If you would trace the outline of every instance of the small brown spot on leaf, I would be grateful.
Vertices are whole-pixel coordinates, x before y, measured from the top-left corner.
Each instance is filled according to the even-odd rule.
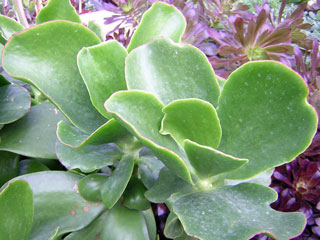
[[[73,215],[77,214],[76,213],[76,211],[74,210],[70,210],[70,214]]]
[[[84,212],[88,212],[89,210],[89,206],[85,206],[83,209]]]
[[[100,232],[96,234],[95,239],[96,240],[98,240],[100,238],[101,234],[101,232]]]

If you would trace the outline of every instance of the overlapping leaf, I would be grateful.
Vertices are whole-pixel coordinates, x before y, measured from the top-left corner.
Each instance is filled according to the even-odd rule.
[[[56,127],[58,122],[62,120],[66,120],[59,110],[55,108],[52,104],[48,102],[43,103],[32,107],[30,111],[26,116],[11,124],[6,125],[0,132],[1,139],[0,150],[4,150],[17,153],[26,156],[43,158],[56,159],[55,148],[56,138]]]
[[[78,175],[66,172],[61,172],[45,171],[21,176],[14,179],[11,181],[24,180],[29,184],[33,193],[33,198],[35,203],[34,208],[34,215],[31,233],[29,239],[30,240],[39,240],[48,239],[54,235],[59,236],[71,231],[75,231],[84,228],[100,214],[104,209],[103,204],[90,202],[83,199],[79,194],[77,190],[77,182],[82,178]],[[21,207],[24,204],[19,203]]]
[[[220,142],[221,134],[221,129],[218,117],[216,112],[214,108],[210,103],[197,99],[186,99],[182,100],[177,100],[169,104],[162,109],[165,114],[162,123],[160,133],[163,134],[170,134],[183,149],[184,144],[184,140],[188,139],[202,145],[208,146],[213,148],[217,148]]]
[[[114,142],[119,139],[126,135],[127,135],[127,131],[114,119],[112,119],[107,122],[101,126],[89,135],[70,125],[63,121],[59,121],[57,128],[57,136],[60,142],[65,145],[73,148],[77,148],[82,147],[88,144],[95,145],[108,144],[106,143]]]
[[[0,151],[0,187],[5,183],[11,179],[17,176],[18,172],[19,155],[9,152],[4,151]]]
[[[137,29],[132,37],[128,47],[128,52],[139,46],[148,42],[159,36],[166,36],[170,38],[176,42],[180,42],[186,26],[186,22],[184,17],[179,10],[172,6],[161,2],[155,2],[152,6],[143,16],[139,25]]]
[[[126,77],[128,89],[140,89],[152,93],[165,105],[176,99],[193,98],[198,98],[209,102],[215,106],[217,106],[220,90],[211,66],[206,57],[201,51],[191,45],[177,44],[167,38],[158,38],[136,49],[129,54],[126,61]]]
[[[156,231],[155,227],[154,229],[148,228],[148,224],[155,225],[154,218],[151,223],[147,222],[144,212],[139,212],[135,210],[130,210],[126,208],[121,206],[121,204],[117,204],[114,208],[104,213],[91,224],[87,227],[77,232],[70,234],[65,240],[92,239],[115,240],[122,240],[126,239],[135,240],[155,240]],[[152,214],[152,210],[146,210],[146,214]]]
[[[78,23],[82,23],[80,18],[77,14],[75,9],[71,5],[69,0],[50,0],[47,5],[43,8],[41,10],[38,14],[36,18],[36,24],[38,24],[53,20],[58,20],[58,19],[62,20],[66,20]]]
[[[162,136],[159,132],[161,121],[164,115],[162,111],[163,106],[155,96],[149,93],[135,90],[123,91],[115,93],[106,101],[105,106],[106,108],[114,117],[122,125],[145,145],[152,150],[155,155],[170,169],[177,175],[188,182],[192,182],[190,173],[185,162],[182,159],[182,154],[177,145],[170,136]]]
[[[3,46],[9,38],[10,38],[12,34],[22,31],[24,28],[23,26],[16,21],[11,18],[4,16],[1,15],[0,18],[0,30],[1,34],[0,41]]]
[[[269,204],[277,199],[277,194],[271,189],[257,184],[249,183],[244,183],[234,186],[227,186],[211,191],[198,192],[183,197],[174,203],[173,210],[177,215],[181,221],[186,232],[190,235],[195,236],[203,240],[210,240],[213,238],[217,240],[246,240],[258,233],[265,232],[280,240],[284,240],[292,238],[301,233],[306,223],[305,216],[301,213],[285,213],[276,211],[270,208]]]
[[[2,63],[5,70],[12,76],[23,80],[35,86],[49,98],[67,117],[74,124],[83,131],[90,133],[95,130],[105,122],[105,120],[92,105],[89,96],[87,89],[81,77],[77,66],[76,57],[81,48],[98,44],[100,41],[96,35],[84,26],[66,21],[52,21],[47,23],[35,26],[13,37],[9,40],[3,53]]]
[[[59,160],[67,169],[74,169],[78,168],[82,171],[88,173],[107,166],[112,165],[115,161],[119,160],[122,154],[119,148],[112,144],[107,144],[93,145],[89,144],[79,148],[73,148],[65,145],[57,141],[56,144],[56,153]]]
[[[104,107],[104,103],[109,97],[114,92],[127,89],[125,78],[125,59],[127,52],[125,48],[117,41],[109,41],[104,43],[103,43],[96,46],[84,48],[78,53],[78,64],[81,75],[88,89],[92,103],[101,114],[107,118],[111,118],[110,117]]]
[[[219,149],[223,152],[241,158],[248,158],[250,162],[240,169],[230,173],[229,177],[232,179],[245,179],[253,176],[268,169],[290,161],[296,157],[299,153],[303,152],[310,143],[317,127],[317,118],[314,110],[306,101],[308,90],[303,80],[295,73],[290,69],[279,63],[270,61],[252,62],[244,65],[231,74],[225,85],[219,101],[218,113],[222,129],[222,137]]]
[[[31,104],[31,98],[28,92],[25,88],[13,84],[9,84],[4,86],[0,87],[0,123],[3,124],[7,124],[15,121],[22,117],[30,110]]]
[[[33,200],[33,194],[28,183],[22,180],[18,180],[10,183],[0,192],[0,217],[1,221],[0,228],[0,239],[13,240],[28,240],[32,226],[34,205]]]

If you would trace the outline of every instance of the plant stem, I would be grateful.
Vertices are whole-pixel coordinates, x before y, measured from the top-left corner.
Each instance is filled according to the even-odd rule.
[[[22,0],[12,0],[14,6],[15,12],[19,22],[26,28],[30,27],[29,26],[29,25],[24,12],[24,8],[22,2]]]

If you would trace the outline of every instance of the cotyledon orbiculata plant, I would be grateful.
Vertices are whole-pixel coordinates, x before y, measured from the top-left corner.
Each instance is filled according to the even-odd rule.
[[[186,24],[183,15],[172,6],[157,2],[146,12],[127,49],[115,41],[102,42],[93,31],[80,24],[80,20],[72,8],[55,16],[57,9],[65,7],[68,1],[51,0],[38,16],[37,25],[13,35],[5,45],[2,56],[2,66],[10,76],[30,84],[49,100],[33,106],[28,114],[12,124],[6,124],[0,131],[1,140],[0,150],[24,155],[33,158],[57,158],[69,171],[45,171],[18,176],[3,186],[0,198],[0,217],[24,223],[17,228],[10,221],[5,221],[0,236],[16,236],[8,239],[102,239],[111,240],[124,239],[141,240],[156,239],[156,228],[149,202],[164,203],[171,209],[165,228],[166,236],[173,239],[201,239],[205,240],[248,239],[258,233],[264,233],[276,239],[289,239],[300,234],[305,225],[305,217],[300,213],[281,213],[270,208],[269,204],[277,199],[276,192],[267,187],[272,169],[293,159],[308,147],[316,130],[317,122],[315,111],[306,101],[308,90],[300,76],[282,64],[272,61],[260,61],[247,63],[232,73],[224,84],[218,80],[204,54],[193,46],[181,43],[181,38]]]

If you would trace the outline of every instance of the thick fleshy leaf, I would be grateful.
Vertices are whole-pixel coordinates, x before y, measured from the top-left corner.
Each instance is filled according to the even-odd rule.
[[[192,191],[193,189],[192,185],[186,182],[174,175],[171,171],[166,168],[163,168],[160,172],[159,177],[151,189],[148,190],[145,194],[146,198],[152,202],[158,203],[162,203],[166,201],[173,193],[187,193]]]
[[[11,179],[17,176],[18,172],[19,155],[9,152],[4,151],[0,151],[0,187],[5,183]]]
[[[308,90],[302,78],[290,69],[277,62],[267,61],[251,62],[242,66],[231,74],[225,85],[219,101],[218,113],[223,134],[219,148],[222,152],[241,158],[245,158],[249,159],[249,163],[234,172],[230,172],[229,177],[232,179],[244,179],[252,177],[268,169],[293,160],[297,155],[304,151],[311,142],[312,138],[316,131],[317,127],[317,119],[314,109],[307,103],[306,98],[308,94]]]
[[[188,139],[202,145],[208,146],[213,148],[217,148],[220,142],[221,134],[221,129],[218,117],[216,111],[213,106],[209,103],[202,100],[196,99],[185,99],[173,101],[169,104],[162,110],[165,114],[164,119],[163,117],[160,133],[163,134],[170,134],[183,149],[184,144],[184,140]]]
[[[11,85],[7,85],[0,87],[0,123],[3,124],[7,124],[15,121],[22,117],[30,110],[31,104],[31,98],[27,90],[24,88],[16,85],[10,84]]]
[[[61,236],[65,233],[78,230],[84,228],[100,214],[104,209],[103,204],[91,202],[88,202],[81,197],[77,189],[77,183],[81,178],[81,176],[67,172],[62,172],[47,171],[20,176],[11,181],[19,180],[23,180],[29,183],[33,193],[33,198],[35,203],[34,208],[34,215],[31,234],[30,235],[29,240],[39,240],[48,239],[54,235]]]
[[[107,166],[112,165],[115,161],[119,160],[122,154],[119,148],[112,144],[107,144],[93,145],[89,144],[79,148],[73,148],[65,145],[57,141],[56,144],[56,153],[59,160],[67,169],[74,169],[79,168],[83,172],[88,173]]]
[[[78,190],[82,197],[89,201],[102,201],[102,196],[101,198],[100,190],[107,178],[107,176],[102,174],[90,174],[83,178],[78,182]]]
[[[170,213],[166,221],[166,224],[164,229],[164,233],[167,238],[174,239],[183,235],[184,231],[183,227],[178,218],[173,212],[170,212]]]
[[[301,213],[285,213],[276,211],[270,208],[269,204],[277,199],[277,194],[272,189],[256,184],[248,183],[245,183],[234,186],[227,186],[211,191],[198,192],[183,197],[174,203],[173,210],[177,215],[181,221],[185,230],[188,234],[204,240],[209,240],[213,239],[218,240],[246,240],[258,233],[265,232],[273,236],[279,240],[291,239],[301,233],[306,223],[305,216]]]
[[[11,84],[10,83],[10,81],[8,81],[3,75],[2,76],[3,72],[1,72],[0,77],[0,87],[7,85]]]
[[[62,114],[49,102],[44,102],[44,103],[31,107],[30,112],[26,116],[11,124],[6,125],[0,132],[1,139],[0,150],[4,150],[17,153],[26,156],[52,159],[56,159],[55,149],[56,135],[56,127],[58,122],[62,120],[66,120]]]
[[[1,221],[0,228],[0,239],[13,240],[27,240],[30,234],[33,218],[33,212],[34,208],[33,203],[33,195],[29,185],[26,181],[18,180],[8,184],[0,193],[0,217]]]
[[[181,178],[189,182],[192,182],[190,173],[185,162],[182,159],[182,154],[173,139],[169,136],[164,136],[159,133],[161,122],[164,115],[162,111],[163,105],[153,94],[135,90],[129,91],[121,91],[114,94],[106,101],[105,106],[108,112],[110,112],[117,121],[121,124],[139,140],[146,146],[170,169]]]
[[[128,134],[127,133],[126,129],[121,126],[115,119],[112,119],[107,122],[101,126],[92,133],[90,135],[85,133],[74,127],[62,121],[58,123],[57,132],[57,136],[60,142],[68,146],[73,148],[77,148],[82,147],[88,144],[98,145],[113,142]]]
[[[138,178],[134,177],[132,177],[129,182],[123,195],[123,200],[122,204],[126,207],[130,209],[141,210],[146,210],[150,208],[150,203],[144,196],[145,191],[146,193],[146,189],[143,184]]]
[[[101,189],[101,193],[103,201],[103,202],[108,209],[112,208],[120,198],[124,191],[131,177],[133,171],[134,163],[134,157],[130,155],[124,155],[119,164],[116,168],[108,178]]]
[[[47,5],[43,8],[41,10],[38,14],[36,18],[36,24],[38,24],[53,20],[67,20],[72,22],[81,23],[81,20],[76,11],[70,3],[70,0],[50,0]]]
[[[142,212],[134,210],[130,210],[126,208],[121,206],[121,204],[118,204],[111,209],[111,210],[104,213],[91,224],[87,227],[77,232],[71,234],[64,240],[90,240],[94,239],[113,240],[155,240],[155,238],[149,238],[148,227]]]
[[[156,181],[159,175],[160,170],[164,167],[163,163],[158,159],[154,156],[150,150],[146,148],[144,148],[140,153],[138,166],[139,172],[139,174],[143,183],[148,189],[152,187]]]
[[[234,170],[240,168],[244,165],[248,163],[248,159],[242,159],[234,157],[219,151],[210,147],[204,146],[194,142],[187,139],[184,142],[184,149],[192,166],[193,166],[197,174],[201,178],[209,178],[216,175]]]
[[[48,167],[39,161],[35,159],[25,159],[19,162],[19,175],[22,175],[36,172],[45,171],[51,170]]]
[[[198,98],[209,102],[215,106],[217,106],[220,90],[211,66],[206,57],[200,50],[190,45],[178,44],[167,38],[158,38],[136,49],[129,54],[126,60],[126,77],[128,89],[138,89],[153,93],[165,106],[173,100],[189,98]]]
[[[35,86],[59,108],[67,117],[71,122],[83,131],[90,133],[103,124],[105,120],[92,105],[89,96],[87,89],[80,75],[77,65],[77,53],[84,47],[95,45],[101,42],[96,35],[84,26],[66,21],[52,21],[47,23],[38,25],[12,37],[8,42],[3,52],[2,61],[4,69],[12,76],[20,79]]]
[[[1,14],[0,19],[0,30],[1,34],[0,41],[2,44],[5,44],[7,39],[8,40],[11,36],[13,34],[21,31],[25,28],[23,26],[13,19],[6,16],[2,16]]]
[[[180,11],[174,7],[174,6],[159,2],[155,2],[152,6],[143,16],[139,25],[137,29],[132,37],[128,47],[128,53],[135,48],[148,42],[159,36],[166,36],[170,38],[176,42],[180,42],[186,27],[186,22],[184,17]]]
[[[104,103],[110,96],[114,92],[127,89],[125,77],[125,57],[128,55],[126,50],[118,41],[108,41],[92,47],[84,48],[78,53],[78,66],[82,77],[88,89],[92,103],[101,114],[107,118],[110,118],[110,116],[104,107]]]

